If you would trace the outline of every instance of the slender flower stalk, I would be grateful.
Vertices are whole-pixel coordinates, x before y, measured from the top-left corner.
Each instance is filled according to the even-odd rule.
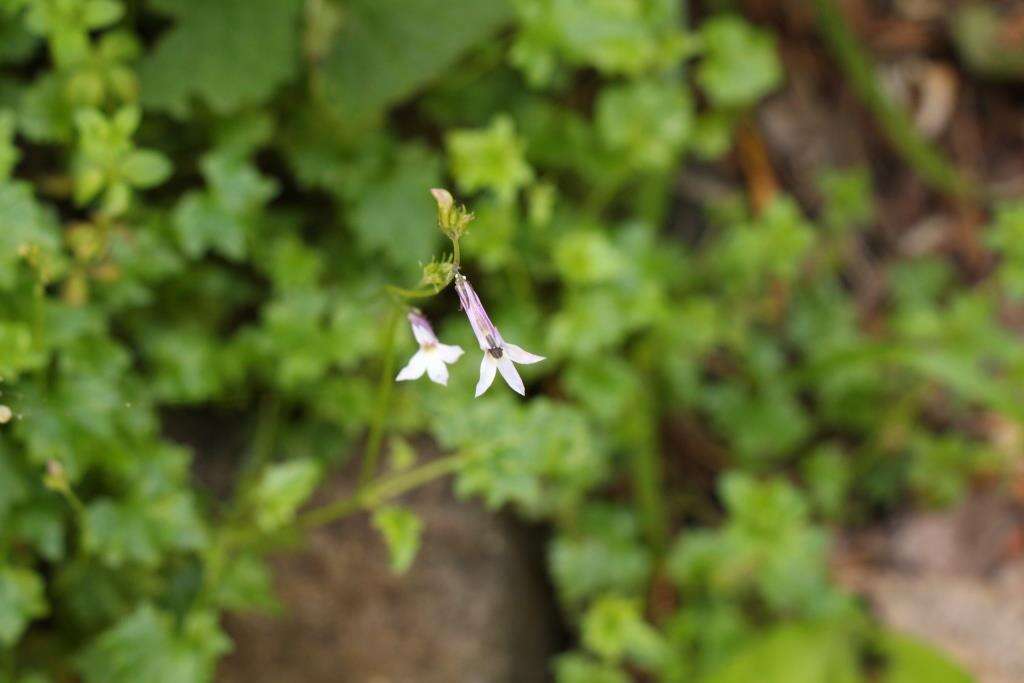
[[[461,305],[467,316],[481,349],[484,353],[481,363],[479,379],[475,395],[479,398],[491,385],[496,375],[499,371],[504,380],[515,392],[525,396],[525,387],[514,363],[530,364],[542,361],[544,357],[528,352],[516,345],[504,341],[499,331],[490,319],[477,294],[465,276],[458,272],[455,276],[455,286]]]
[[[396,377],[396,381],[418,380],[425,372],[433,382],[446,386],[449,375],[447,365],[455,362],[464,352],[460,346],[441,344],[427,319],[420,311],[413,309],[407,316],[414,336],[420,348]]]

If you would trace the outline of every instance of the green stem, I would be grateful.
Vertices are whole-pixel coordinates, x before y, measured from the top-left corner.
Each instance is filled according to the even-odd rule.
[[[663,495],[663,476],[660,454],[653,431],[653,425],[647,425],[645,429],[645,433],[638,444],[632,459],[632,474],[633,486],[643,528],[648,541],[657,555],[661,555],[667,547],[668,533],[668,520],[667,509]]]
[[[276,393],[270,392],[261,401],[251,446],[239,477],[240,483],[237,490],[244,491],[248,484],[264,464],[271,458],[280,423],[282,409],[279,397]]]
[[[363,488],[373,477],[376,471],[391,394],[393,386],[394,349],[397,329],[402,309],[394,305],[389,314],[385,327],[382,364],[377,393],[377,400],[373,415],[362,466],[358,487]]]
[[[45,335],[46,330],[45,319],[46,312],[45,286],[41,278],[35,285],[33,291],[33,340],[36,350],[44,350],[46,346]]]
[[[364,510],[371,510],[381,504],[443,476],[455,471],[469,460],[474,454],[461,453],[438,459],[404,472],[384,478],[362,488],[353,496],[335,501],[309,511],[298,517],[295,525],[302,528],[309,528],[332,522]]]
[[[875,117],[886,136],[911,167],[933,188],[947,194],[960,197],[978,195],[978,188],[961,174],[956,167],[919,132],[905,111],[892,102],[882,90],[877,80],[874,68],[868,56],[862,48],[833,0],[814,0],[817,9],[819,29],[823,38],[860,99]]]
[[[433,288],[408,289],[391,285],[387,285],[386,290],[390,293],[400,298],[409,299],[428,298],[436,295],[440,291]]]

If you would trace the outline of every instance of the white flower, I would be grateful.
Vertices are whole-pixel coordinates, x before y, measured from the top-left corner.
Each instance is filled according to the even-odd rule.
[[[447,365],[455,362],[464,352],[460,346],[440,344],[428,320],[416,309],[407,314],[413,334],[420,347],[407,364],[396,377],[396,382],[419,379],[425,372],[433,382],[446,386],[449,375]]]
[[[476,389],[476,397],[481,396],[492,384],[496,374],[500,372],[504,380],[515,392],[525,396],[525,387],[513,363],[530,364],[542,361],[544,357],[528,352],[516,345],[504,341],[497,329],[491,321],[474,289],[463,275],[457,274],[455,278],[455,287],[460,299],[461,305],[467,316],[481,348],[484,352],[480,369],[480,376]]]

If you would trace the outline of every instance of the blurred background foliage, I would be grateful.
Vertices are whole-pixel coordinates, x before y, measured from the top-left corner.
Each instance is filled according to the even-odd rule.
[[[547,565],[574,643],[551,663],[558,683],[968,681],[943,654],[879,626],[862,604],[831,581],[827,558],[836,529],[879,521],[900,508],[955,504],[978,477],[1001,479],[1020,458],[1024,345],[1006,323],[1005,310],[1024,295],[1024,204],[994,199],[963,178],[880,91],[869,63],[831,0],[806,5],[828,48],[901,157],[938,194],[991,212],[982,243],[984,268],[940,252],[901,253],[877,236],[876,177],[866,165],[820,169],[814,202],[791,195],[760,162],[754,112],[787,78],[775,35],[723,0],[694,8],[666,0],[0,0],[0,418],[0,680],[15,683],[200,683],[231,645],[219,622],[222,612],[274,607],[265,550],[277,537],[294,535],[300,509],[323,478],[359,455],[368,427],[380,416],[388,458],[369,493],[347,505],[370,512],[399,572],[413,564],[423,525],[395,496],[420,481],[454,471],[456,492],[548,526]],[[531,397],[522,402],[500,385],[474,401],[475,356],[455,366],[448,389],[424,382],[378,390],[378,374],[413,348],[404,328],[392,344],[385,283],[416,283],[420,265],[444,252],[428,188],[446,185],[476,213],[461,258],[505,335],[549,360],[523,369]],[[166,436],[166,425],[185,410],[233,416],[248,441],[229,496],[214,496],[195,484],[189,449]],[[965,60],[996,76],[1020,72],[1020,54],[994,55],[981,48],[993,18],[975,6],[957,26]],[[423,303],[444,341],[476,348],[451,290]],[[426,437],[455,458],[433,469],[417,452]],[[716,184],[686,186],[683,168],[723,169]]]

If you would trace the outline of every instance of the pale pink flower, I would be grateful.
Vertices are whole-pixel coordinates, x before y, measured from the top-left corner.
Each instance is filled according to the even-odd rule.
[[[498,371],[506,382],[515,392],[525,396],[525,388],[514,363],[530,364],[542,361],[544,357],[530,353],[518,346],[504,341],[497,329],[491,321],[478,296],[467,279],[460,273],[455,276],[455,287],[460,299],[461,305],[467,316],[480,346],[484,352],[480,370],[480,376],[476,389],[476,397],[481,396],[491,385]]]
[[[414,336],[420,348],[396,377],[396,381],[418,380],[425,372],[433,382],[446,386],[449,375],[447,365],[456,362],[464,352],[460,346],[440,343],[426,317],[416,309],[407,315]]]

